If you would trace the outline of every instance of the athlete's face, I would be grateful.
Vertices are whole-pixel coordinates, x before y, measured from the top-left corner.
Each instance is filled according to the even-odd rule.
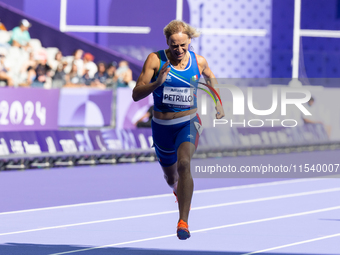
[[[168,40],[169,49],[173,58],[176,60],[181,60],[185,57],[187,50],[188,52],[189,44],[191,43],[191,39],[185,34],[181,32],[180,32],[170,36]]]

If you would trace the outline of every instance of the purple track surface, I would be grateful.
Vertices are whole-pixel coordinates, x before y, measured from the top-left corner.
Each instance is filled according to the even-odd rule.
[[[303,255],[340,254],[340,178],[291,179],[261,179],[249,178],[230,179],[226,178],[214,179],[196,178],[189,225],[192,237],[185,241],[178,240],[175,234],[178,212],[174,197],[164,181],[162,172],[157,162],[120,165],[0,172],[0,185],[2,193],[0,201],[0,255],[43,254],[127,254],[162,254],[196,254],[200,255],[213,254],[239,255],[244,254],[278,254]],[[229,158],[230,164],[237,165],[243,162],[262,162],[302,164],[313,158],[339,160],[339,151],[291,154]],[[213,163],[217,159],[208,159]]]

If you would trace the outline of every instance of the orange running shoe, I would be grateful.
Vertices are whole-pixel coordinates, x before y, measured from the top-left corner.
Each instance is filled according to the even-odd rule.
[[[188,229],[188,224],[182,220],[181,219],[178,223],[177,230],[177,237],[181,240],[185,240],[189,238],[190,238],[190,233]]]

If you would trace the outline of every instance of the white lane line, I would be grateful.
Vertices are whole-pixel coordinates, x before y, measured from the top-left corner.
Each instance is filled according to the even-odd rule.
[[[0,213],[0,216],[4,215],[22,213],[34,212],[39,211],[59,209],[69,208],[76,207],[84,206],[88,206],[113,203],[121,202],[136,201],[140,200],[153,199],[165,197],[171,197],[173,196],[172,192],[167,194],[155,195],[138,197],[126,198],[122,199],[108,200],[95,202],[81,203],[68,205],[48,207],[39,208],[23,210],[4,212]],[[253,184],[236,186],[219,188],[208,189],[202,190],[198,190],[193,193],[197,194],[213,192],[218,192],[232,190],[236,190],[252,188],[257,188],[269,186],[274,186],[288,184],[305,182],[314,181],[325,180],[322,178],[315,178],[311,179],[299,179],[280,181],[265,183]]]
[[[32,229],[20,231],[10,232],[4,233],[0,233],[0,236],[4,236],[9,235],[26,233],[47,230],[64,228],[71,227],[86,225],[102,223],[115,221],[133,219],[146,217],[163,215],[164,214],[178,213],[178,210],[174,210],[172,211],[167,211],[155,213],[146,214],[131,216],[123,217],[108,219],[93,221],[85,222],[70,224],[61,225],[48,227]]]
[[[197,230],[191,231],[191,233],[197,233],[215,230],[233,227],[252,224],[282,219],[301,216],[317,213],[340,209],[340,206],[335,206],[337,207],[332,207],[315,210],[298,213],[291,214],[279,216],[267,218],[256,220],[249,221],[232,224],[225,225],[214,227]],[[72,253],[92,250],[96,249],[112,247],[129,244],[141,242],[154,240],[177,236],[174,234],[170,234],[172,235],[166,235],[150,238],[130,241],[118,243],[95,247],[88,248],[58,253],[50,254],[51,255],[57,255],[68,254]]]
[[[307,240],[293,243],[280,246],[278,246],[270,248],[257,251],[255,251],[250,253],[242,254],[243,255],[249,255],[254,254],[261,253],[273,250],[275,250],[292,246],[308,243],[312,242],[326,239],[335,237],[339,237],[340,235],[340,233],[336,234],[321,237]]]
[[[262,198],[247,200],[237,201],[233,202],[223,203],[212,205],[196,207],[191,209],[192,210],[197,210],[213,208],[226,206],[251,203],[267,201],[280,199],[297,197],[311,195],[327,193],[340,191],[340,188],[332,188],[330,189],[319,190],[313,191],[305,192],[289,194],[284,195],[274,196]]]
[[[147,217],[163,215],[167,214],[178,213],[178,210],[173,210],[167,211],[162,212],[145,214],[130,216],[115,218],[101,220],[85,222],[70,224],[62,225],[47,227],[33,229],[18,231],[4,233],[0,233],[0,236],[19,234],[47,230],[64,228],[68,227],[72,227],[85,225],[102,223],[109,222],[134,219]],[[224,203],[217,204],[205,206],[195,207],[191,209],[191,211],[208,209],[220,207],[229,206],[252,203],[267,201],[280,199],[296,197],[311,195],[327,193],[333,192],[340,191],[340,188],[333,188],[331,189],[327,189],[308,192],[296,193],[284,195],[276,196],[247,200]]]
[[[49,254],[50,255],[57,255],[68,254],[78,252],[87,251],[96,249],[107,248],[116,246],[129,244],[141,242],[154,240],[167,238],[170,237],[174,237],[177,235],[175,234],[171,234],[169,235],[165,235],[157,237],[142,239],[131,241],[124,242],[113,244],[106,245],[102,246],[88,248],[76,250],[63,252],[59,253]]]
[[[216,192],[227,191],[232,190],[236,190],[252,188],[264,187],[281,185],[288,184],[293,184],[297,183],[306,182],[316,181],[325,180],[325,178],[308,178],[306,179],[299,179],[289,180],[270,182],[264,183],[252,184],[237,186],[228,187],[218,188],[207,189],[203,190],[199,190],[195,191],[195,194],[203,193]]]
[[[24,213],[32,212],[49,210],[60,209],[78,207],[84,206],[88,206],[113,203],[119,202],[132,201],[134,201],[148,199],[167,197],[173,196],[173,194],[162,194],[160,195],[156,195],[140,197],[137,197],[122,199],[109,200],[93,202],[83,203],[74,204],[59,206],[47,207],[32,209],[13,211],[12,211],[0,213],[0,216],[5,215],[13,214]]]

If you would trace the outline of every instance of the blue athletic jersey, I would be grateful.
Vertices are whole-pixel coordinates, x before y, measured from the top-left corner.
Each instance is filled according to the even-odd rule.
[[[198,81],[201,75],[199,69],[198,64],[195,53],[189,50],[190,56],[187,67],[183,70],[177,70],[170,64],[171,69],[167,76],[166,81],[153,92],[154,104],[154,110],[160,112],[176,112],[185,111],[191,109],[197,108],[197,91]],[[160,58],[160,64],[159,71],[168,59],[164,50],[157,52]],[[156,75],[152,78],[151,82],[157,81],[159,70]]]

